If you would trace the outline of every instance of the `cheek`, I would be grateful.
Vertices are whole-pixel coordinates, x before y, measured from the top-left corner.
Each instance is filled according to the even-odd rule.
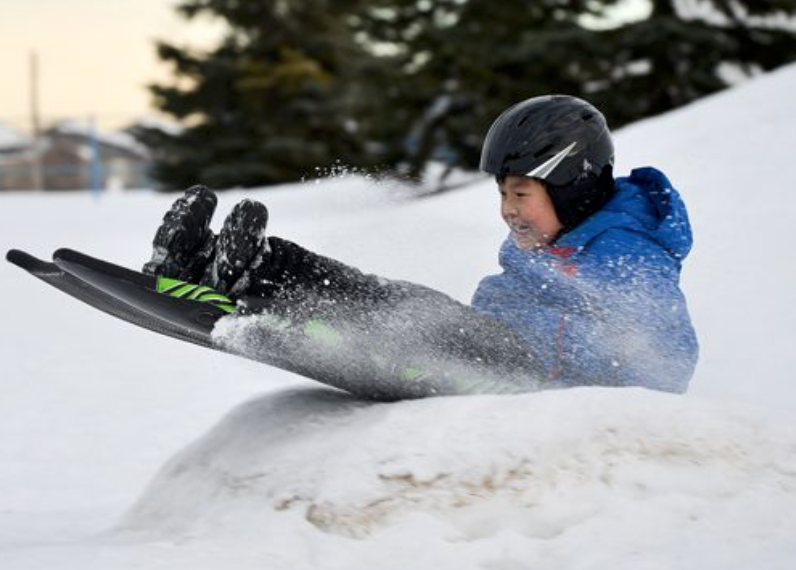
[[[519,216],[524,220],[528,222],[533,222],[539,219],[539,206],[538,201],[531,199],[525,199],[518,209]]]

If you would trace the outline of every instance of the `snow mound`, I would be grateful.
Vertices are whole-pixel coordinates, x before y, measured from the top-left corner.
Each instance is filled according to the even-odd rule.
[[[250,400],[232,411],[212,430],[169,461],[121,524],[121,530],[180,537],[245,532],[269,537],[270,529],[308,523],[323,532],[366,541],[400,531],[403,526],[425,520],[424,541],[476,541],[509,532],[525,541],[544,540],[564,556],[574,543],[607,556],[632,549],[652,548],[666,558],[682,540],[696,548],[700,540],[726,541],[721,554],[732,556],[733,544],[764,541],[769,552],[796,549],[791,532],[796,524],[796,431],[753,410],[636,389],[587,388],[516,396],[480,396],[432,399],[386,404],[364,402],[332,390],[305,387]]]

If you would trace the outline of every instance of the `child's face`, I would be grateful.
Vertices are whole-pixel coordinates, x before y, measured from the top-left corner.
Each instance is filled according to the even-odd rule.
[[[543,184],[535,179],[517,176],[507,176],[499,185],[499,191],[501,195],[501,216],[509,227],[520,249],[535,249],[546,246],[554,240],[563,227],[557,216],[552,202]]]

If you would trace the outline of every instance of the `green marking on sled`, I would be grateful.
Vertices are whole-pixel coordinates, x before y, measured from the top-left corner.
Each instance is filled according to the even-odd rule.
[[[157,279],[157,292],[178,298],[186,298],[194,301],[208,303],[219,308],[228,313],[233,313],[236,309],[235,302],[227,296],[221,294],[209,287],[192,284],[172,278],[159,276]]]
[[[304,333],[308,336],[318,341],[328,345],[337,345],[340,341],[340,334],[334,329],[325,323],[314,319],[307,322],[304,327]]]
[[[411,367],[407,367],[400,371],[400,376],[402,380],[409,381],[415,381],[419,379],[424,375],[424,371],[420,369]]]
[[[159,293],[170,294],[174,290],[186,284],[184,283],[186,282],[175,279],[166,277],[160,277],[159,275],[157,282],[157,290]]]
[[[198,298],[208,292],[213,293],[213,291],[211,288],[204,286],[200,286],[187,297],[193,301],[199,299],[204,301],[206,299],[200,299]]]

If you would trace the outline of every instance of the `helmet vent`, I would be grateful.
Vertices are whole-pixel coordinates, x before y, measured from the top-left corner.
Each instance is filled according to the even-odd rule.
[[[594,116],[594,114],[590,112],[584,112],[581,116],[581,117],[584,121],[588,121],[592,119]]]
[[[553,144],[548,144],[534,154],[534,158],[537,158],[547,153],[553,148]]]

